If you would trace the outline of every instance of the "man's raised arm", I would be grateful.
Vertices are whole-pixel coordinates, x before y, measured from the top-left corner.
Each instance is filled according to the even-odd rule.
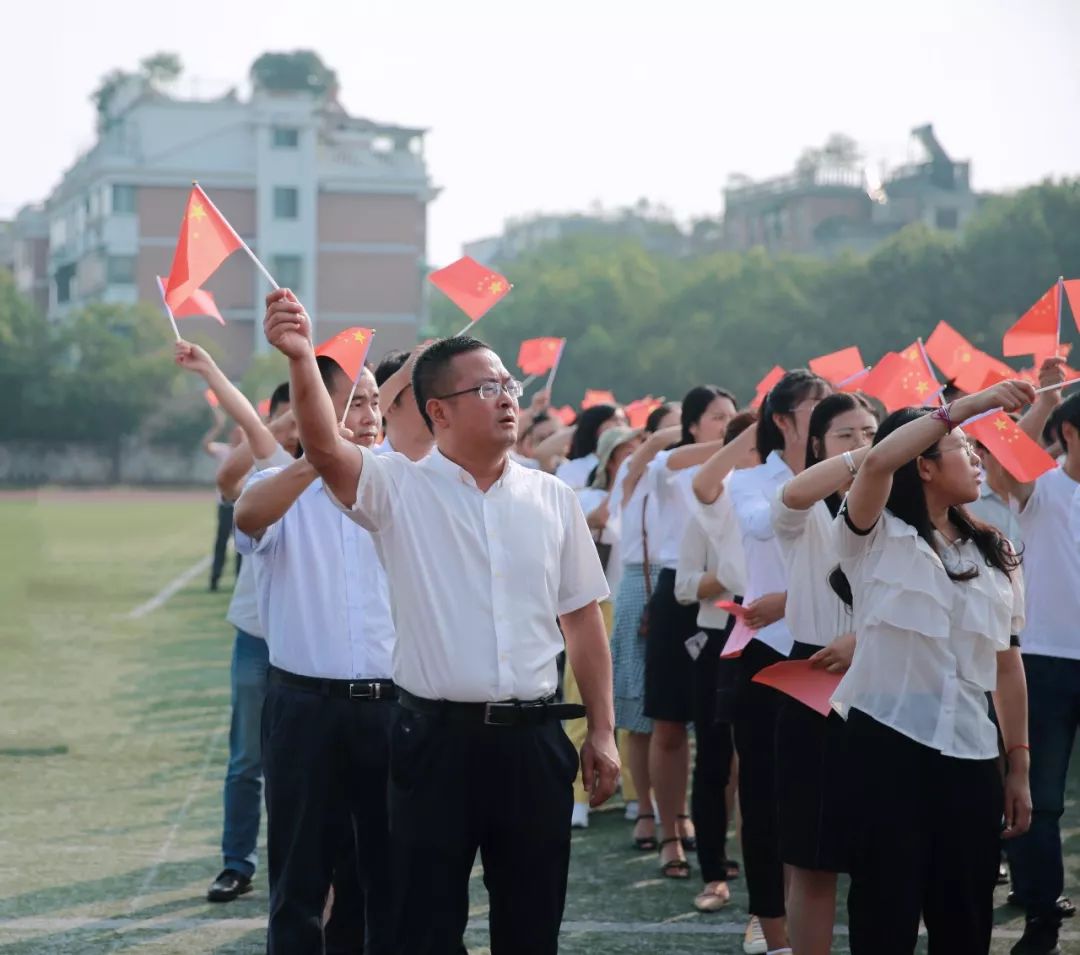
[[[278,289],[268,295],[264,331],[270,344],[284,354],[289,362],[291,404],[305,456],[341,504],[349,508],[355,503],[357,487],[363,464],[360,450],[340,436],[333,403],[320,375],[312,343],[310,318],[292,292],[286,289]]]

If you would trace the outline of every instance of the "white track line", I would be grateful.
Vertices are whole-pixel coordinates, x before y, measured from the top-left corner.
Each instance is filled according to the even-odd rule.
[[[26,917],[0,919],[0,933],[54,932],[88,930],[115,931],[135,931],[169,929],[177,931],[190,931],[202,928],[234,928],[246,931],[266,929],[266,917],[207,918],[158,916],[142,919],[131,917],[62,917]],[[562,923],[562,934],[660,935],[665,936],[693,935],[740,936],[746,931],[744,922],[615,922],[581,921]],[[994,928],[994,939],[1019,939],[1022,929]],[[486,933],[488,926],[486,920],[470,920],[467,927],[469,932]],[[1080,941],[1080,932],[1062,931],[1061,941]],[[839,925],[834,928],[836,936],[847,936],[847,926]]]
[[[138,619],[150,613],[164,605],[171,597],[185,586],[195,577],[204,572],[211,562],[211,556],[208,555],[197,562],[170,582],[149,600],[135,608],[125,615],[125,619]]]

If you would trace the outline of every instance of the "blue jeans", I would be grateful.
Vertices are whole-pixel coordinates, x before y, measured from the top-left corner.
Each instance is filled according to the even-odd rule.
[[[225,866],[251,878],[256,866],[262,795],[261,716],[266,689],[269,658],[267,641],[237,629],[231,667],[231,689],[232,707],[229,740],[229,758],[224,790],[224,827],[222,845]]]
[[[1034,811],[1030,832],[1008,844],[1008,853],[1015,889],[1029,916],[1053,916],[1056,901],[1064,889],[1064,877],[1060,820],[1063,813],[1069,762],[1080,717],[1080,661],[1034,655],[1024,655],[1029,701],[1029,737],[1032,749],[1030,778]]]

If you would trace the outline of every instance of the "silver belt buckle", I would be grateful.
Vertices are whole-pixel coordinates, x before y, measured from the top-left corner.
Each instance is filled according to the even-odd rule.
[[[381,693],[381,684],[373,683],[350,683],[348,694],[350,699],[372,700],[376,700],[380,699]]]

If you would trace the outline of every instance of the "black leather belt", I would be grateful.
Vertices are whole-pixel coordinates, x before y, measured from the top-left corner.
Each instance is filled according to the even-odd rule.
[[[311,677],[295,674],[272,666],[270,676],[273,681],[317,693],[327,697],[347,699],[357,701],[391,701],[397,699],[398,691],[393,681],[377,679],[352,681]]]
[[[550,721],[578,719],[586,716],[586,708],[580,704],[555,703],[554,697],[528,701],[513,700],[483,703],[470,703],[441,700],[430,700],[414,696],[399,687],[398,696],[400,704],[406,708],[422,714],[457,722],[471,722],[494,726],[510,726],[535,725]]]

